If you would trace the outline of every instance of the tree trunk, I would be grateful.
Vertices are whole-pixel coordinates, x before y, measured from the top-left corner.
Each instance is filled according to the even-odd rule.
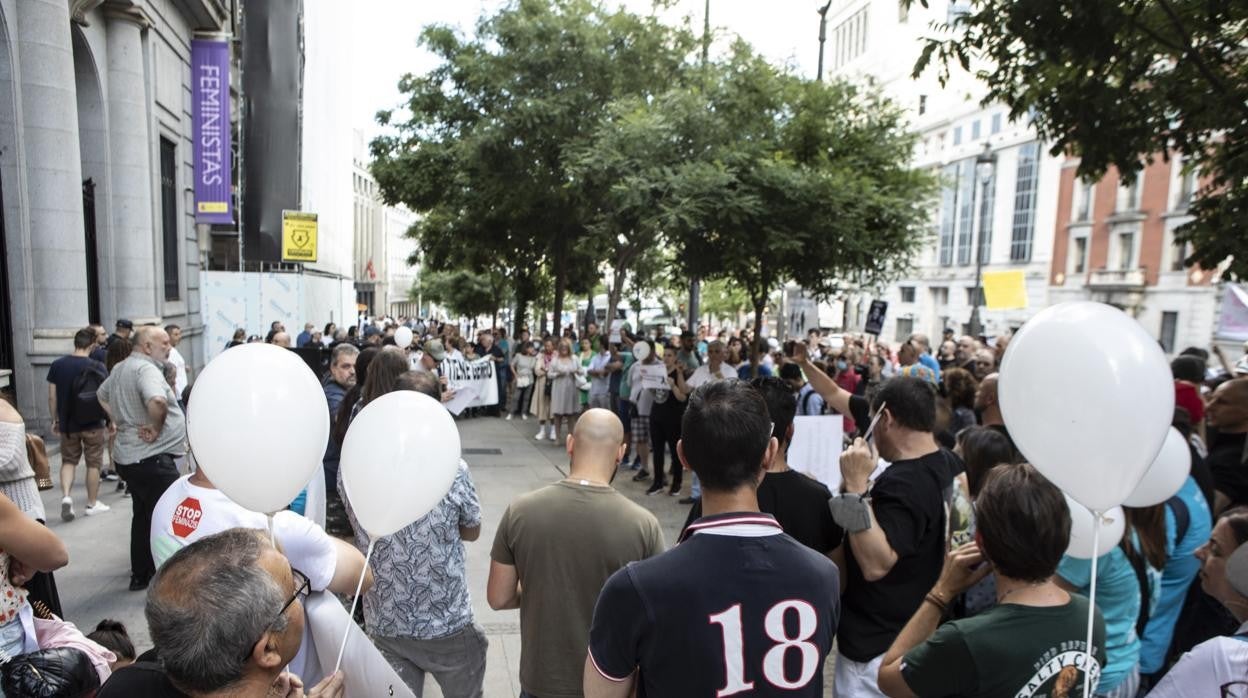
[[[751,377],[758,377],[761,358],[759,349],[761,345],[762,336],[761,331],[764,308],[766,302],[765,297],[761,300],[754,298],[753,302],[755,314],[754,317],[755,322],[753,336],[750,349],[751,373]]]
[[[611,327],[616,317],[617,311],[621,298],[625,272],[617,269],[613,273],[613,281],[612,285],[608,290],[608,299],[606,327],[602,330],[610,337]]]
[[[516,274],[515,289],[515,297],[516,305],[513,320],[512,337],[517,339],[525,324],[527,305],[531,299],[530,278],[528,271]]]
[[[561,318],[564,301],[567,271],[564,266],[565,255],[563,235],[561,233],[555,243],[553,266],[555,286],[552,313],[553,335],[557,337],[561,335],[563,330]]]

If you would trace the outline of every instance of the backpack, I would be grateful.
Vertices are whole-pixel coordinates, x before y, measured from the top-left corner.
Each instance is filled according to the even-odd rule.
[[[803,396],[800,407],[800,415],[811,416],[809,409],[810,400],[812,396],[817,394],[815,390],[812,389]],[[825,400],[818,415],[825,415],[829,414],[829,408]]]
[[[71,384],[68,412],[71,423],[78,426],[84,426],[94,424],[104,420],[108,417],[100,404],[97,393],[106,378],[104,372],[94,363],[83,368],[81,372],[74,378]]]

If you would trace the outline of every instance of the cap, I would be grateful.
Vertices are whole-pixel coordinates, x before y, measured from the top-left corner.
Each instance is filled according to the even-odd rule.
[[[426,342],[423,346],[423,351],[431,356],[435,361],[442,362],[446,357],[446,353],[442,341],[437,339],[433,339]]]
[[[132,321],[128,319],[122,319],[116,320],[116,327],[119,328],[129,329],[133,329],[134,326]]]
[[[681,340],[686,338],[693,339],[696,335],[692,331],[686,330],[680,334]]]
[[[369,325],[364,329],[363,334],[364,337],[368,337],[382,334],[381,333],[381,330],[374,325]]]

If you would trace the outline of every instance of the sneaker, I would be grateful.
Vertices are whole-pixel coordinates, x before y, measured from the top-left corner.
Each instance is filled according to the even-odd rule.
[[[637,458],[632,461],[633,462],[626,467],[631,470],[638,470],[642,468],[640,458]]]
[[[552,432],[551,433],[549,437],[551,442],[557,442],[560,440],[559,439],[556,433]]]
[[[508,413],[505,418],[505,421],[511,421],[513,417],[513,415],[509,413]]]
[[[546,430],[544,427],[540,427],[538,433],[533,437],[537,440],[542,440],[546,438]]]
[[[119,481],[119,477],[114,471],[108,471],[103,473],[101,477],[103,481]]]
[[[62,499],[61,506],[61,517],[63,521],[68,522],[74,520],[75,515],[72,498],[70,496],[66,496]]]
[[[657,481],[645,492],[649,496],[653,496],[658,495],[662,493],[666,486],[664,483]]]
[[[97,501],[95,504],[86,506],[83,513],[87,516],[102,513],[109,511],[111,508],[101,501]]]
[[[687,497],[679,500],[679,503],[682,504],[691,505],[699,500],[692,497]]]
[[[527,421],[529,418],[527,414],[528,413],[522,413],[521,417],[522,421]]]
[[[132,575],[129,585],[129,591],[140,591],[146,589],[150,581],[151,580]]]
[[[671,489],[673,490],[669,490],[668,495],[672,497],[679,497],[681,493],[680,489]]]
[[[632,479],[636,482],[640,482],[650,478],[650,474],[645,470],[640,470]]]
[[[116,490],[118,492],[126,492],[126,484],[124,480],[118,480]]]

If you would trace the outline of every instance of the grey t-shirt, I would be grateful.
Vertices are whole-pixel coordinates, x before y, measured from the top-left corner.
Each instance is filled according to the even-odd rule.
[[[116,366],[98,390],[99,399],[107,403],[117,427],[117,435],[113,456],[118,464],[133,464],[155,455],[168,454],[179,456],[185,454],[185,418],[173,390],[168,384],[159,363],[150,357],[142,354],[134,354]],[[155,397],[163,397],[167,406],[167,414],[162,430],[153,443],[144,442],[138,435],[139,427],[148,424],[147,403]]]
[[[520,683],[525,692],[541,697],[566,698],[582,695],[582,676],[595,602],[608,577],[627,563],[652,557],[665,550],[662,531],[655,516],[610,487],[563,481],[521,496],[512,502],[500,521],[490,555],[495,562],[515,566],[522,586],[520,615],[521,625]]]

